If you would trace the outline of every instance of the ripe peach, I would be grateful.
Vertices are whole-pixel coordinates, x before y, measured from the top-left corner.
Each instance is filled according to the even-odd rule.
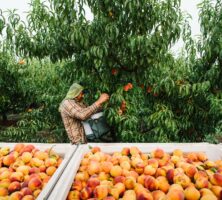
[[[194,166],[194,165],[190,165],[185,168],[185,172],[188,177],[193,178],[197,171],[198,172],[197,168]]]
[[[117,200],[119,199],[120,195],[118,188],[114,187],[112,187],[111,189],[110,187],[109,194],[112,195],[113,198]]]
[[[158,167],[158,160],[156,158],[152,158],[148,160],[148,165],[150,165],[155,168],[157,169]]]
[[[205,153],[203,152],[198,152],[197,155],[199,161],[203,162],[207,160],[207,157]]]
[[[159,158],[159,159],[163,158],[164,154],[164,153],[163,149],[158,148],[156,149],[155,150],[151,152],[152,157],[155,158]]]
[[[46,169],[46,173],[48,176],[52,176],[55,172],[57,169],[56,167],[52,166],[51,166]]]
[[[217,197],[215,195],[211,195],[210,194],[202,196],[200,200],[217,200]]]
[[[13,192],[10,196],[10,200],[21,200],[23,197],[22,193],[17,191],[18,192]]]
[[[152,192],[153,200],[159,200],[164,199],[166,195],[165,194],[164,192],[160,190],[157,190]]]
[[[115,198],[111,196],[107,196],[109,197],[106,197],[102,200],[115,200]]]
[[[78,180],[75,180],[72,185],[71,189],[74,190],[81,191],[83,188],[82,182]]]
[[[0,149],[0,154],[1,156],[5,156],[9,154],[10,150],[10,148],[8,147],[3,147],[1,148]]]
[[[35,178],[30,179],[29,183],[28,184],[28,188],[32,190],[33,191],[38,190],[36,189],[41,189],[42,185],[42,183],[41,179],[37,178],[33,177]]]
[[[144,163],[137,163],[135,167],[135,171],[139,174],[142,174],[144,171],[145,166]]]
[[[22,182],[24,179],[23,173],[21,172],[13,172],[10,177],[10,181],[12,182],[15,181]]]
[[[45,162],[45,166],[47,167],[51,166],[55,166],[56,168],[57,164],[57,160],[54,158],[46,158],[44,162]]]
[[[8,155],[3,158],[3,163],[5,166],[9,166],[13,163],[15,162],[16,158],[12,155]]]
[[[38,158],[39,160],[43,160],[43,161],[47,159],[48,158],[48,154],[46,152],[40,151],[38,151],[34,153],[34,158]]]
[[[9,179],[12,173],[11,171],[7,170],[3,171],[0,175],[0,180]]]
[[[131,176],[135,178],[135,180],[139,177],[138,173],[133,170],[132,169],[129,173],[129,176]]]
[[[100,147],[93,147],[92,146],[91,151],[93,154],[97,152],[100,152],[101,151]]]
[[[152,167],[154,166],[148,165],[144,168],[144,174],[147,175],[151,175],[151,176],[155,174],[156,172],[156,168]]]
[[[195,187],[198,189],[204,188],[208,188],[209,186],[209,181],[205,178],[198,178],[195,183]]]
[[[8,194],[8,190],[5,188],[0,187],[0,198],[4,196],[7,196]]]
[[[212,192],[216,195],[218,199],[222,199],[222,187],[218,186],[212,186],[211,189]]]
[[[141,175],[137,178],[137,183],[142,184],[140,185],[144,185],[145,175],[143,174]]]
[[[89,175],[93,175],[99,173],[100,171],[100,163],[97,161],[90,161],[90,165],[89,163],[87,171],[89,174]]]
[[[169,183],[172,184],[174,181],[174,169],[169,169],[166,173],[166,177]]]
[[[153,177],[151,176],[146,176],[144,180],[144,185],[148,190],[153,191],[158,189],[159,185],[158,181]]]
[[[89,187],[84,187],[80,193],[80,198],[84,200],[87,199],[88,199],[92,196],[93,192],[93,190]]]
[[[129,162],[128,161],[124,161],[120,163],[121,168],[123,169],[130,170],[131,166]]]
[[[125,185],[122,183],[116,183],[114,186],[114,188],[117,188],[119,195],[122,196],[126,189]]]
[[[36,174],[40,172],[40,169],[36,167],[33,167],[29,169],[29,174]]]
[[[185,198],[188,200],[199,200],[200,196],[200,193],[194,186],[190,186],[186,188],[184,192],[185,194]]]
[[[14,191],[19,191],[21,188],[21,184],[19,182],[15,181],[11,183],[10,184],[8,187],[8,189],[9,193],[16,192]]]
[[[122,176],[118,176],[114,178],[114,184],[119,183],[119,182],[124,183],[126,179],[126,177]]]
[[[173,156],[175,156],[182,157],[183,155],[183,154],[182,150],[178,149],[175,149],[173,152]]]
[[[111,176],[115,177],[123,175],[122,174],[122,168],[118,165],[116,165],[112,167],[110,171]]]
[[[222,174],[218,173],[215,173],[213,176],[217,184],[217,185],[222,186]]]
[[[94,197],[99,198],[97,199],[102,199],[108,196],[108,188],[107,187],[103,185],[101,185],[97,186],[94,190]]]
[[[31,166],[34,167],[39,167],[43,165],[44,165],[44,161],[37,158],[32,158],[30,161]]]
[[[113,163],[108,161],[104,161],[102,162],[101,163],[101,167],[102,171],[104,171],[106,173],[110,173],[111,168],[113,167]]]
[[[163,167],[161,168],[157,168],[155,176],[157,177],[160,176],[166,176],[166,174],[167,174],[165,169]]]
[[[29,169],[30,171],[31,167],[24,165],[20,166],[16,169],[16,172],[20,172],[24,174],[22,175],[28,175],[29,173]]]
[[[180,190],[175,189],[171,189],[171,191],[170,189],[166,196],[166,199],[169,200],[184,200],[185,199],[184,192]]]
[[[27,187],[23,187],[25,188],[22,188],[20,192],[24,195],[22,196],[28,195],[32,195],[32,191]]]
[[[153,197],[151,193],[147,191],[144,191],[140,193],[137,195],[137,200],[153,200]]]
[[[33,191],[33,194],[34,198],[37,198],[41,192],[41,189],[35,189],[37,190]]]
[[[122,154],[123,155],[128,156],[130,153],[130,148],[126,147],[124,147],[121,152]]]
[[[187,152],[186,158],[187,158],[189,162],[194,162],[198,161],[198,158],[196,153],[192,152],[188,153]]]
[[[75,180],[80,181],[86,181],[86,178],[84,172],[77,172],[76,177],[75,175]]]
[[[0,188],[6,188],[7,189],[11,182],[9,179],[4,179],[0,181]]]
[[[165,193],[167,193],[170,187],[169,182],[168,184],[167,178],[163,176],[160,176],[155,179],[158,181],[159,189],[160,190],[164,192]]]
[[[132,155],[136,155],[141,153],[141,151],[136,147],[130,147],[130,154]]]
[[[30,161],[32,157],[32,154],[29,152],[24,152],[21,157],[22,161],[25,163],[31,162]]]
[[[125,191],[125,192],[123,196],[123,200],[130,200],[128,199],[132,200],[136,200],[136,194],[134,190],[129,190]]]
[[[34,200],[34,197],[31,195],[27,195],[23,196],[22,200]]]
[[[107,174],[104,172],[100,172],[98,176],[98,177],[100,181],[104,180],[108,180],[109,176],[109,174]]]
[[[43,180],[49,176],[45,173],[43,172],[41,172],[38,174],[41,180]]]
[[[170,185],[169,191],[170,190],[178,190],[183,191],[183,187],[181,185],[177,184],[174,184]]]
[[[97,186],[100,185],[100,182],[98,178],[96,177],[90,177],[87,182],[87,187],[89,187],[93,189]]]
[[[200,178],[204,178],[208,179],[208,175],[207,175],[206,171],[199,171],[197,172],[196,172],[194,176],[194,180],[196,180]]]
[[[126,188],[129,189],[133,189],[135,187],[136,181],[134,177],[128,176],[130,177],[126,177],[125,184]]]
[[[204,162],[205,167],[208,169],[212,168],[216,168],[217,166],[215,162],[208,160]]]
[[[174,183],[179,184],[184,188],[188,187],[191,182],[190,178],[186,175],[184,174],[177,174],[179,175],[175,175],[174,178]]]

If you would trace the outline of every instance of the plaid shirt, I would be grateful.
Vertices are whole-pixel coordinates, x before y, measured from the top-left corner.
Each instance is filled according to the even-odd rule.
[[[83,121],[89,118],[92,114],[96,113],[99,108],[100,107],[97,107],[95,103],[90,106],[86,107],[87,106],[82,103],[74,100],[64,100],[61,104],[60,109],[61,107],[61,114],[64,125],[67,133],[70,140],[73,144],[86,143],[87,141],[84,131],[83,125],[82,125],[81,121]]]

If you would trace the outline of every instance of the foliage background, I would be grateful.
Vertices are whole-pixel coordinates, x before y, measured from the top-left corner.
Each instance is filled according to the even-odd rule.
[[[1,43],[1,88],[2,94],[0,99],[2,116],[6,113],[18,113],[22,116],[15,127],[10,127],[3,130],[0,137],[4,141],[68,142],[58,111],[58,107],[68,88],[75,81],[81,82],[90,91],[85,99],[89,104],[96,100],[101,92],[108,92],[111,96],[110,101],[104,108],[107,120],[120,141],[127,142],[169,142],[173,141],[186,142],[196,142],[205,141],[216,142],[220,141],[222,126],[222,89],[222,36],[220,31],[222,27],[222,12],[221,1],[204,0],[199,4],[201,27],[201,35],[197,42],[193,41],[189,24],[189,17],[180,11],[180,0],[150,1],[101,1],[97,0],[77,1],[72,0],[64,1],[48,1],[49,6],[38,0],[33,0],[28,17],[28,26],[20,21],[18,15],[13,12],[9,13],[8,22],[5,21],[6,16],[0,17],[0,32],[5,32],[6,36]],[[181,36],[185,43],[185,48],[177,58],[171,53],[170,48]],[[85,19],[83,5],[87,3],[94,15],[92,23]],[[133,88],[127,88],[128,83],[132,84]],[[121,105],[126,102],[126,110]],[[18,63],[17,58],[21,59]]]

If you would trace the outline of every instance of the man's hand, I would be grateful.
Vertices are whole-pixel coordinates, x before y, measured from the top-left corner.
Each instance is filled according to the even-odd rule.
[[[97,106],[99,106],[103,104],[105,102],[109,100],[109,95],[106,93],[102,93],[99,98],[96,102]]]

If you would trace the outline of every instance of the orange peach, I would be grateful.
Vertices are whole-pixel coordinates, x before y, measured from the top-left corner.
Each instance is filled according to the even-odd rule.
[[[28,188],[33,191],[38,190],[36,189],[41,189],[42,187],[42,183],[41,179],[37,178],[33,177],[35,178],[30,179],[29,183],[28,184]]]
[[[4,179],[0,181],[0,188],[6,188],[7,189],[11,182],[9,179]]]
[[[159,159],[163,158],[164,154],[164,153],[163,149],[158,148],[156,149],[155,150],[151,152],[152,157],[155,158],[159,158]]]
[[[171,191],[170,189],[166,196],[166,199],[169,200],[184,200],[185,199],[184,192],[180,190],[175,189],[171,189]]]
[[[188,176],[184,174],[177,174],[179,175],[175,175],[173,181],[174,179],[174,183],[179,184],[184,188],[188,187],[191,182],[190,178]]]
[[[216,196],[214,195],[209,194],[207,195],[202,196],[200,200],[218,200]]]
[[[164,192],[160,190],[157,190],[152,192],[153,200],[163,200],[165,197],[166,196]]]
[[[9,195],[8,194],[8,190],[5,188],[0,187],[0,200],[1,198],[1,197]]]
[[[198,158],[196,153],[192,152],[188,153],[187,152],[186,158],[189,160],[187,161],[194,162],[198,161]]]
[[[182,157],[183,155],[183,154],[182,150],[178,149],[175,149],[173,152],[173,156],[175,156]]]
[[[11,171],[7,170],[6,170],[0,173],[0,180],[9,179],[12,173]]]
[[[137,163],[135,167],[135,171],[139,174],[142,174],[144,171],[145,166],[144,163]]]
[[[102,162],[101,163],[101,167],[102,171],[104,171],[106,173],[110,173],[111,168],[113,167],[113,163],[108,161],[104,161]]]
[[[21,200],[23,197],[22,193],[17,191],[18,192],[14,192],[11,194],[9,199],[12,200]]]
[[[25,187],[20,190],[20,192],[24,195],[22,196],[28,195],[32,195],[32,191],[27,187]]]
[[[90,177],[87,182],[87,187],[89,187],[93,189],[97,186],[100,185],[100,182],[98,178],[96,177]]]
[[[10,181],[12,182],[15,181],[22,182],[24,179],[23,173],[21,172],[13,172],[10,177]]]
[[[52,176],[55,172],[57,169],[56,167],[52,166],[51,166],[46,169],[46,173],[48,176]]]
[[[153,177],[151,176],[146,176],[144,180],[144,185],[149,191],[153,191],[158,189],[159,185],[158,181]]]
[[[12,155],[8,155],[3,158],[3,163],[5,166],[9,166],[13,163],[15,162],[16,158]]]
[[[165,193],[167,193],[170,187],[170,185],[167,180],[167,178],[163,176],[160,176],[155,179],[158,181],[159,189],[160,190],[164,192]]]
[[[100,171],[100,163],[97,161],[90,161],[90,165],[89,163],[87,171],[89,174],[89,175],[93,175],[99,173]]]
[[[194,180],[196,180],[200,178],[204,178],[208,179],[208,175],[207,175],[206,171],[199,171],[197,172],[196,172],[194,176]]]
[[[34,200],[34,197],[31,195],[27,195],[23,196],[22,200]]]
[[[123,169],[130,170],[131,166],[129,162],[128,161],[124,161],[120,163],[121,168]]]
[[[83,189],[82,182],[78,180],[75,180],[72,185],[72,188],[70,189],[80,191]]]
[[[147,175],[151,175],[151,176],[155,174],[156,172],[156,168],[152,167],[154,166],[148,165],[144,168],[144,174]]]
[[[143,174],[141,175],[137,178],[137,183],[144,185],[145,175]]]
[[[197,155],[199,161],[203,162],[207,160],[207,157],[205,153],[203,152],[198,152]]]
[[[15,181],[11,183],[10,184],[8,187],[8,189],[9,193],[16,192],[14,191],[19,191],[21,188],[21,184],[19,182]]]
[[[177,184],[174,184],[170,185],[169,191],[170,190],[178,190],[183,191],[183,187],[181,185]]]
[[[114,188],[117,188],[119,195],[122,196],[126,189],[125,185],[122,183],[116,183],[114,186]]]
[[[81,190],[80,194],[80,198],[84,200],[87,199],[88,199],[92,196],[93,190],[89,187],[85,187]]]
[[[75,175],[75,180],[80,181],[86,181],[86,180],[84,172],[77,172],[76,177]]]
[[[166,174],[167,174],[165,169],[163,168],[157,168],[156,172],[155,177],[162,176],[166,176]]]
[[[135,187],[136,181],[134,177],[128,176],[130,177],[126,177],[125,182],[126,189],[133,189]]]
[[[98,177],[100,181],[104,180],[108,180],[109,176],[109,174],[107,174],[104,172],[100,172],[98,176]]]
[[[218,173],[215,173],[213,176],[217,184],[217,185],[222,186],[222,174]]]
[[[190,165],[185,168],[185,172],[188,177],[193,178],[197,171],[198,172],[197,168],[194,166],[194,165]]]
[[[112,195],[113,198],[117,200],[118,198],[119,200],[120,194],[118,188],[112,187],[111,189],[110,187],[109,194]]]
[[[148,165],[152,165],[151,166],[157,169],[158,167],[158,160],[154,158],[152,158],[148,160]]]
[[[122,174],[122,168],[118,165],[116,165],[112,167],[110,171],[111,176],[116,177],[117,176],[121,176]]]
[[[139,177],[138,173],[133,170],[132,169],[129,173],[129,176],[131,176],[135,178],[135,180]]]
[[[194,187],[192,186],[190,186],[186,188],[184,192],[185,194],[185,198],[188,200],[199,200],[200,196],[200,192]]]
[[[208,188],[209,186],[209,181],[205,178],[198,178],[195,183],[195,187],[198,189],[204,188]]]
[[[101,151],[100,147],[93,147],[92,146],[91,151],[94,155],[96,152],[100,152]]]
[[[55,166],[56,168],[57,164],[57,160],[54,158],[46,158],[44,162],[46,167],[53,166]]]
[[[141,153],[141,151],[136,147],[130,147],[130,154],[132,155],[136,155]]]
[[[36,167],[33,167],[29,169],[29,174],[36,174],[40,172],[40,169]]]
[[[29,173],[30,168],[32,168],[30,166],[22,165],[23,166],[19,166],[16,170],[18,172],[24,173],[22,174],[24,175],[28,175]]]
[[[39,160],[43,160],[43,161],[47,159],[48,158],[48,154],[45,152],[41,151],[38,151],[34,154],[34,158],[38,158]]]
[[[104,185],[101,185],[97,186],[94,190],[94,197],[99,198],[97,199],[102,199],[108,196],[108,187],[107,187]]]
[[[35,147],[34,146],[30,144],[30,145],[23,146],[25,147],[20,150],[20,155],[21,155],[25,152],[30,152],[31,153],[34,148],[35,150]]]
[[[152,195],[150,192],[144,190],[144,191],[138,194],[137,196],[137,200],[153,200],[153,196]]]
[[[44,161],[37,158],[32,158],[30,161],[30,165],[33,167],[39,167],[43,165],[44,165]]]
[[[136,200],[137,198],[136,199],[136,194],[134,190],[129,190],[125,191],[125,192],[123,196],[123,200],[130,200],[128,199],[132,200]]]
[[[41,189],[35,189],[37,190],[33,191],[33,194],[34,198],[37,198],[41,192]]]
[[[126,179],[126,177],[122,176],[118,176],[114,178],[114,184],[119,183],[119,182],[124,183]]]

